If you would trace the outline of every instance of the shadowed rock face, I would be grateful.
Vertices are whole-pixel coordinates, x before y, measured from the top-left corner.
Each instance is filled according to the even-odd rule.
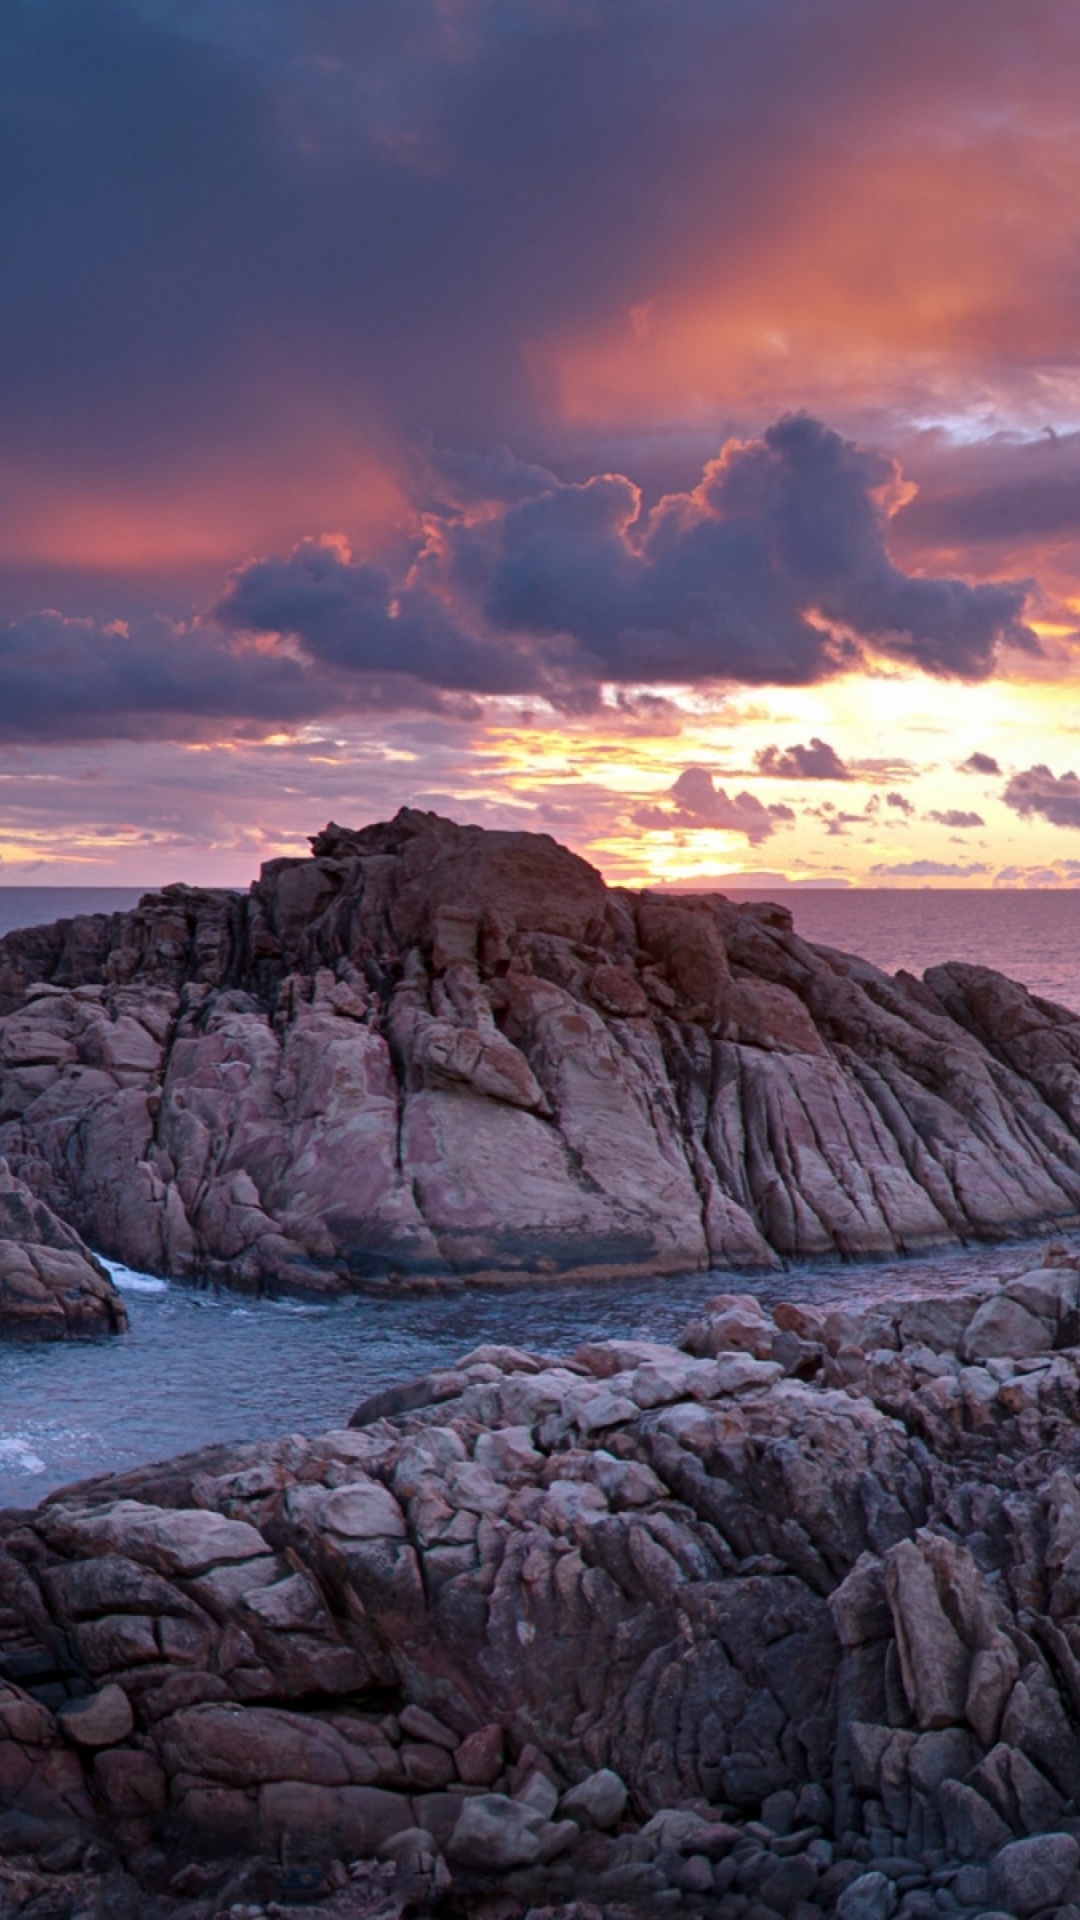
[[[0,1160],[0,1340],[50,1340],[123,1331],[128,1323],[123,1301],[107,1274],[73,1230],[64,1224]]]
[[[1042,1268],[978,1291],[854,1313],[719,1297],[676,1347],[603,1340],[559,1361],[505,1347],[484,1347],[402,1394],[408,1413],[361,1406],[347,1430],[207,1453],[59,1492],[34,1513],[0,1515],[0,1850],[44,1854],[98,1831],[139,1873],[226,1854],[316,1863],[378,1855],[399,1865],[398,1909],[516,1919],[569,1889],[600,1902],[601,1913],[670,1911],[673,1889],[713,1920],[737,1920],[755,1897],[764,1912],[925,1917],[960,1868],[959,1913],[1073,1912],[1080,1888],[1080,1259],[1057,1247]]]
[[[245,1287],[326,1289],[537,1274],[616,1274],[775,1264],[778,1258],[883,1254],[1073,1222],[1080,1211],[1080,1019],[983,968],[945,965],[919,982],[798,939],[783,908],[607,889],[595,870],[545,836],[488,832],[405,810],[394,821],[355,832],[332,826],[314,839],[312,858],[272,861],[247,895],[170,887],[129,913],[62,922],[0,941],[0,1150],[21,1177],[95,1246],[137,1267]]]

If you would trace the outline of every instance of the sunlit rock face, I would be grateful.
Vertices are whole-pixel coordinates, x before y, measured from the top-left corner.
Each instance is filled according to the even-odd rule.
[[[138,1267],[258,1289],[454,1283],[463,1280],[769,1266],[784,1258],[882,1254],[1066,1223],[1080,1212],[1080,1020],[985,969],[950,964],[917,981],[800,940],[783,908],[608,889],[593,868],[545,836],[492,832],[405,810],[389,823],[316,835],[311,857],[272,861],[247,895],[171,886],[128,913],[71,920],[0,941],[0,1148],[15,1172],[99,1249]]]
[[[48,1341],[125,1331],[127,1324],[126,1309],[108,1274],[73,1230],[53,1214],[0,1160],[0,1341]]]

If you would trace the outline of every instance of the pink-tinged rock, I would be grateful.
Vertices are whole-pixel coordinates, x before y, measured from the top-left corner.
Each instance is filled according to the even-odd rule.
[[[458,1777],[463,1784],[476,1787],[486,1787],[494,1785],[503,1770],[504,1758],[504,1739],[502,1727],[494,1723],[472,1732],[454,1751],[454,1762]]]
[[[69,1702],[58,1711],[58,1721],[63,1731],[76,1745],[88,1748],[104,1748],[120,1744],[133,1729],[134,1717],[128,1697],[121,1687],[111,1684],[93,1694]]]

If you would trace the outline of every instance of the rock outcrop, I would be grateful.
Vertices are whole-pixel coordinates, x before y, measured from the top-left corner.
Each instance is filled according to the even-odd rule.
[[[783,908],[607,889],[594,869],[544,836],[488,832],[405,810],[390,824],[318,834],[312,857],[272,861],[247,895],[170,887],[129,913],[72,920],[0,940],[0,1149],[18,1175],[102,1252],[143,1269],[257,1289],[448,1283],[534,1274],[616,1274],[775,1265],[780,1258],[879,1255],[1072,1223],[1080,1214],[1080,1019],[981,967],[943,965],[919,981],[800,940]]]
[[[125,1331],[127,1316],[123,1300],[109,1276],[75,1232],[55,1216],[0,1160],[0,1340],[48,1340]]]
[[[721,1920],[1048,1914],[1074,1920],[1080,1891],[1080,1257],[1058,1248],[1041,1268],[999,1287],[854,1314],[720,1297],[675,1347],[603,1340],[559,1361],[500,1346],[480,1349],[411,1390],[412,1410],[390,1418],[369,1402],[345,1431],[199,1455],[57,1493],[35,1512],[0,1516],[0,1851],[42,1885],[86,1858],[155,1894],[154,1914],[243,1870],[278,1892],[299,1871],[329,1891],[385,1862],[385,1910],[512,1917],[576,1898],[594,1914],[700,1912]],[[189,1920],[227,1910],[214,1890],[182,1907]]]

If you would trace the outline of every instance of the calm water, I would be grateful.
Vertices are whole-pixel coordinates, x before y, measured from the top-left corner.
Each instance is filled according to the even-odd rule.
[[[344,1423],[357,1402],[375,1388],[443,1364],[482,1341],[504,1341],[551,1353],[570,1350],[583,1339],[621,1334],[669,1339],[718,1287],[757,1291],[762,1298],[867,1299],[942,1290],[1033,1264],[1029,1246],[949,1254],[885,1266],[804,1268],[763,1282],[718,1275],[624,1285],[544,1286],[400,1300],[360,1300],[330,1307],[244,1301],[232,1296],[174,1288],[116,1270],[131,1312],[131,1333],[119,1339],[36,1349],[0,1348],[0,1504],[30,1504],[65,1481],[161,1458],[216,1440],[252,1440],[289,1430],[313,1432]],[[1080,1008],[1080,893],[794,892],[781,894],[805,937],[861,953],[886,969],[920,970],[948,957],[988,962],[1049,997]],[[22,910],[27,924],[69,913],[128,905],[135,890],[0,889],[0,932]]]
[[[28,886],[0,885],[0,936],[17,928],[41,925],[83,914],[108,913],[135,907],[146,888]]]
[[[1034,993],[1080,1010],[1080,890],[984,891],[912,889],[869,890],[817,889],[749,893],[732,897],[781,900],[794,914],[796,930],[808,940],[859,954],[890,973],[903,968],[918,975],[930,966],[952,959],[989,965],[1027,985]]]

